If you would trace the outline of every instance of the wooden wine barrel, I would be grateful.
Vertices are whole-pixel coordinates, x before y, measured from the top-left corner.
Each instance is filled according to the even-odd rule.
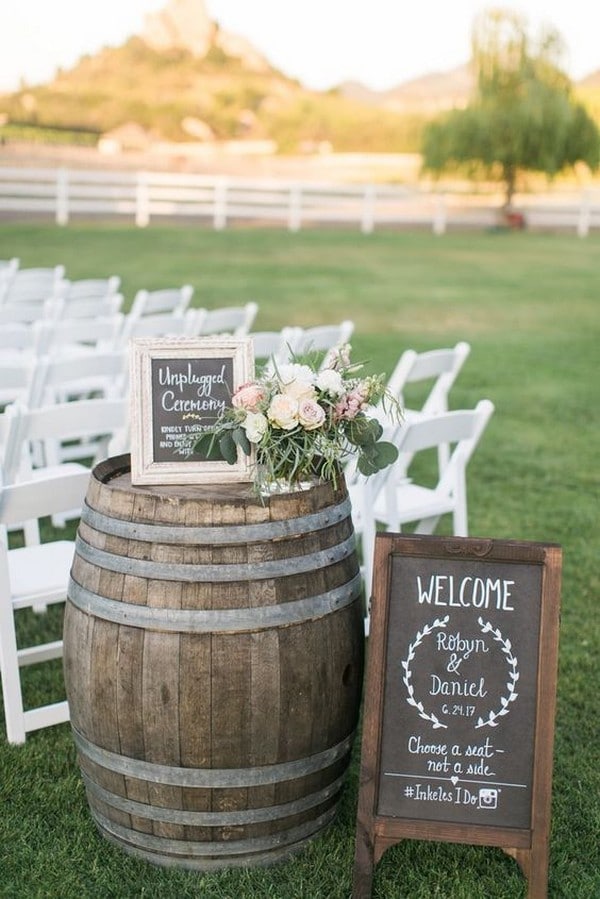
[[[65,615],[64,666],[72,728],[91,812],[102,834],[129,853],[157,864],[204,870],[270,864],[295,853],[333,819],[348,765],[358,717],[362,681],[364,636],[359,572],[346,485],[319,484],[307,490],[259,499],[248,485],[132,487],[128,455],[106,460],[93,470],[79,529]]]

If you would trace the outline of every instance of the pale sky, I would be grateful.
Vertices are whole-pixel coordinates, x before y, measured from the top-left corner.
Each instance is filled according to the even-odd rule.
[[[468,61],[470,54],[470,32],[475,15],[491,6],[503,6],[526,16],[534,33],[541,23],[554,26],[566,42],[565,70],[575,80],[600,69],[600,45],[595,0],[510,0],[487,3],[480,0],[332,0],[204,0],[209,14],[224,28],[248,38],[272,64],[310,88],[324,90],[346,80],[357,80],[376,90],[386,89],[429,72],[449,70]],[[91,3],[80,0],[5,0],[0,11],[0,91],[16,90],[22,77],[31,85],[49,80],[59,66],[69,69],[84,53],[94,53],[103,46],[117,46],[142,28],[145,13],[164,8],[167,0],[97,0]]]

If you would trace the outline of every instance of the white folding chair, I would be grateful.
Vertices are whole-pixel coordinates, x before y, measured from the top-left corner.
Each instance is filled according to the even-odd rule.
[[[160,337],[191,336],[194,332],[197,310],[188,310],[184,313],[170,312],[139,316],[126,315],[119,341],[123,349],[127,347],[131,339],[141,337]]]
[[[285,327],[278,331],[251,331],[248,336],[252,339],[255,364],[258,369],[265,373],[272,370],[279,365],[293,361],[293,353],[292,348],[296,339],[298,339],[300,329],[293,327]]]
[[[2,294],[0,301],[5,304],[16,302],[41,301],[61,297],[65,292],[67,283],[64,279],[65,269],[64,265],[57,265],[53,267],[19,268],[4,282]]]
[[[407,524],[414,523],[414,533],[432,534],[444,514],[452,515],[454,536],[468,536],[466,468],[494,411],[492,402],[484,398],[473,410],[460,410],[428,416],[399,424],[388,438],[394,442],[400,452],[397,462],[370,478],[359,475],[348,487],[353,510],[353,521],[356,533],[362,537],[362,546],[366,594],[370,597],[375,532],[379,523],[386,530],[399,532]],[[420,452],[439,447],[442,442],[449,446],[449,457],[446,465],[432,486],[416,482],[406,475],[410,464],[416,462],[415,456]],[[398,479],[396,469],[400,470],[402,477]]]
[[[2,467],[5,484],[48,475],[48,465],[38,466],[32,452],[32,445],[49,440],[72,440],[102,435],[95,445],[96,453],[92,464],[106,457],[108,442],[127,426],[128,410],[128,399],[124,397],[77,400],[31,408],[19,403],[12,403],[0,417],[0,434],[3,438],[3,452]],[[52,466],[63,464],[51,462]]]
[[[32,408],[88,398],[104,398],[111,399],[127,397],[129,387],[127,354],[122,348],[111,352],[98,351],[91,353],[66,356],[44,356],[37,359],[29,389],[23,400],[24,404]],[[43,453],[36,456],[39,465],[54,464],[75,459],[80,460],[95,456],[98,450],[97,441],[93,439],[75,440],[66,444],[63,440],[47,439],[43,447]]]
[[[345,320],[336,324],[330,324],[298,329],[292,348],[294,355],[299,358],[307,355],[318,354],[322,357],[320,361],[321,367],[326,364],[328,352],[349,342],[355,327],[353,321]]]
[[[93,394],[109,397],[118,397],[127,392],[128,359],[126,354],[120,349],[109,351],[99,351],[67,357],[44,355],[37,359],[29,393],[23,402],[33,408],[54,402],[83,397]]]
[[[201,309],[196,323],[194,336],[203,336],[223,334],[230,334],[240,337],[247,336],[250,332],[258,311],[258,305],[254,302],[249,302],[242,306],[223,307],[212,309]]]
[[[12,324],[31,324],[40,320],[55,321],[61,314],[63,301],[59,298],[44,300],[24,300],[19,302],[2,304],[0,300],[0,328]]]
[[[5,485],[24,480],[44,478],[58,470],[85,470],[110,454],[109,445],[116,441],[124,451],[128,437],[128,398],[119,398],[78,400],[30,409],[19,403],[11,404],[0,416],[0,439],[2,443],[2,467]],[[23,523],[26,545],[39,542],[39,530],[34,520]],[[55,452],[55,446],[63,447],[65,441],[67,450],[74,441],[77,452]],[[79,516],[80,509],[71,510],[70,518]],[[40,463],[39,445],[45,448]],[[65,519],[56,518],[54,523],[63,525]],[[70,461],[70,459],[85,459],[85,463]],[[68,457],[66,462],[60,456]]]
[[[143,316],[170,313],[183,315],[189,307],[195,289],[190,285],[184,285],[180,287],[153,290],[141,289],[135,294],[129,315],[135,318]]]
[[[2,295],[3,287],[2,285],[7,283],[11,279],[18,269],[20,265],[20,261],[19,257],[10,257],[12,258],[0,259],[0,296]]]
[[[410,349],[403,352],[388,380],[387,388],[390,393],[395,396],[401,405],[406,409],[405,395],[407,386],[419,382],[429,382],[424,400],[412,413],[427,415],[447,411],[449,392],[470,352],[470,345],[463,341],[450,348],[443,348],[420,352]],[[407,410],[407,414],[411,414],[411,410]]]
[[[124,301],[123,294],[115,293],[104,296],[93,297],[79,297],[75,299],[63,297],[59,302],[58,315],[59,319],[88,321],[103,317],[109,317],[121,313]]]
[[[118,293],[121,281],[119,276],[114,275],[104,278],[90,278],[67,281],[67,285],[65,291],[65,299],[68,303],[82,299],[101,299],[105,297],[112,296]]]
[[[31,392],[36,370],[36,356],[32,353],[24,352],[19,354],[7,352],[6,355],[0,353],[0,409],[5,406],[18,400],[27,402]]]
[[[470,345],[462,340],[453,347],[420,352],[410,349],[403,352],[388,380],[387,390],[397,400],[407,422],[416,418],[449,411],[449,393],[470,352]],[[447,444],[441,444],[438,449],[440,471],[448,460],[449,450]],[[413,390],[422,392],[418,404],[411,403],[408,395]],[[385,419],[385,410],[381,404],[376,413],[380,421]]]
[[[23,520],[48,516],[82,505],[89,480],[89,472],[82,470],[5,486],[0,491],[0,605],[0,668],[8,743],[23,744],[28,732],[70,720],[66,699],[25,710],[21,669],[30,665],[62,657],[62,639],[31,646],[18,646],[15,619],[18,613],[28,609],[61,602],[66,598],[70,569],[74,553],[74,541],[62,539],[33,546],[8,549],[7,529]]]
[[[75,356],[91,352],[109,352],[118,350],[124,318],[122,312],[90,319],[80,318],[52,321],[42,320],[34,323],[33,328],[35,352],[40,356],[48,355]]]
[[[0,362],[23,359],[23,354],[34,355],[36,346],[34,330],[30,323],[22,322],[3,322],[0,326]]]

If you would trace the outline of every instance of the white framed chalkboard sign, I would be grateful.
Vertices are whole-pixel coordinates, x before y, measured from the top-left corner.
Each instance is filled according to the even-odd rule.
[[[237,463],[230,464],[216,451],[207,456],[192,450],[195,439],[212,426],[224,409],[231,405],[231,397],[237,388],[253,376],[253,352],[251,339],[220,336],[203,338],[137,338],[132,340],[130,348],[131,418],[131,479],[133,485],[226,483],[251,480],[252,458],[238,450]]]
[[[406,838],[468,843],[501,847],[518,862],[528,881],[530,899],[545,899],[547,883],[552,766],[557,670],[561,549],[555,544],[383,533],[376,536],[373,591],[366,685],[354,876],[354,899],[369,899],[374,866],[387,848]]]

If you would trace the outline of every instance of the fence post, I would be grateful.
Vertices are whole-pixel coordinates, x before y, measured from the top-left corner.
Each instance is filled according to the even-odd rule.
[[[69,181],[68,170],[65,168],[58,168],[56,175],[56,212],[55,216],[57,224],[63,226],[68,223],[69,215]]]
[[[147,227],[149,223],[150,219],[149,188],[146,172],[138,171],[136,179],[135,223],[139,227]]]
[[[591,195],[589,190],[583,190],[581,196],[581,200],[577,225],[577,233],[579,237],[587,237],[589,233],[591,218]]]
[[[364,234],[372,233],[374,229],[375,214],[375,206],[376,190],[373,184],[365,186],[363,197],[363,201],[361,221],[361,232]]]
[[[213,226],[215,230],[222,230],[226,227],[227,221],[227,191],[228,183],[226,178],[216,178],[214,187]]]
[[[447,225],[447,218],[446,199],[445,195],[438,195],[436,198],[436,203],[433,224],[433,233],[437,235],[445,234]]]
[[[302,213],[302,191],[300,185],[296,184],[290,184],[288,215],[288,229],[293,232],[299,231],[301,227]]]

